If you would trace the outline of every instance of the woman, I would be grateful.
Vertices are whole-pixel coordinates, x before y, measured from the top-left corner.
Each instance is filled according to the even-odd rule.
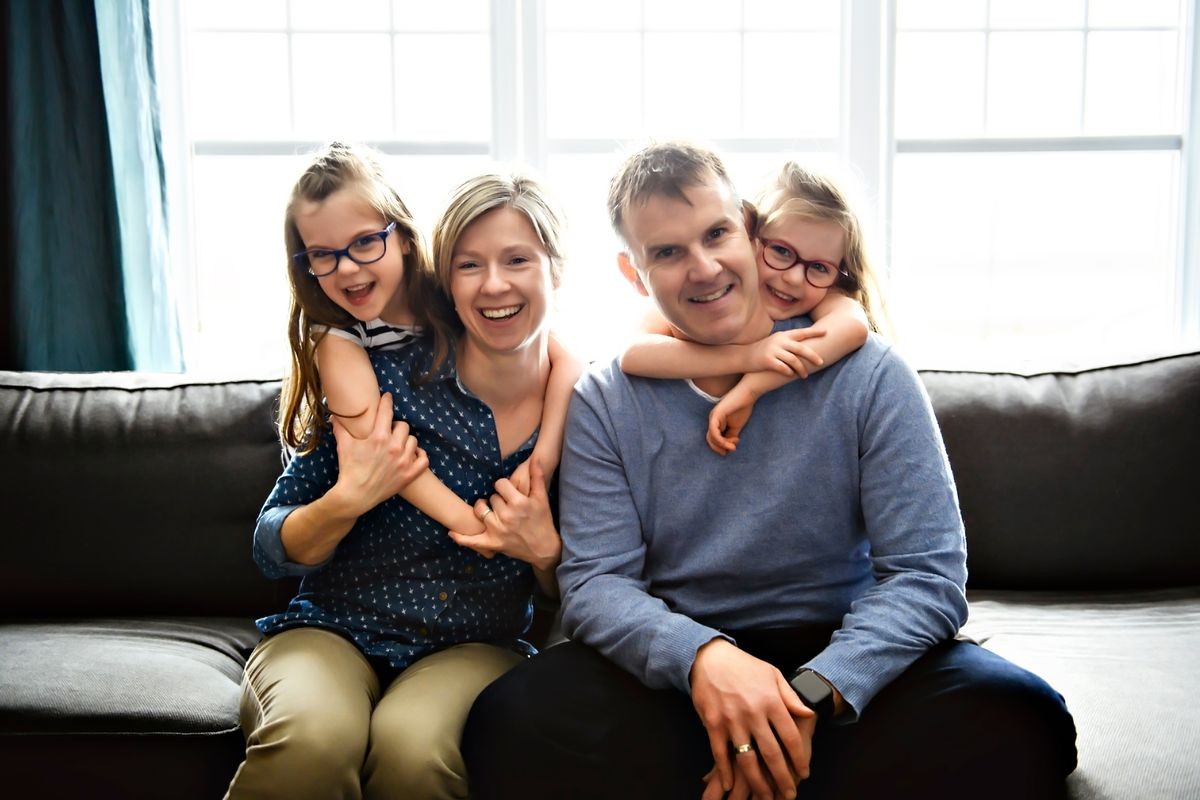
[[[293,458],[263,507],[255,533],[255,558],[267,576],[304,575],[299,592],[285,612],[257,621],[266,636],[246,664],[241,711],[248,753],[232,782],[228,796],[331,797],[465,797],[468,791],[457,744],[468,709],[481,689],[533,650],[520,638],[530,624],[533,581],[552,594],[560,546],[540,468],[532,464],[529,494],[520,493],[506,477],[532,453],[550,374],[548,311],[561,268],[561,221],[536,183],[524,177],[484,175],[459,186],[435,231],[436,289],[430,313],[435,330],[450,332],[448,353],[431,334],[406,349],[371,356],[384,395],[368,439],[350,438],[337,422],[312,452]],[[486,532],[474,535],[451,534],[395,495],[401,486],[425,469],[425,453],[434,474],[467,500],[488,499],[475,505]]]

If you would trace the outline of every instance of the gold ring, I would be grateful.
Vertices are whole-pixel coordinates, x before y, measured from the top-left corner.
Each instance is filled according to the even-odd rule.
[[[479,518],[481,522],[490,514],[493,513],[493,509],[489,506],[485,506],[484,511],[480,514]]]
[[[747,753],[754,752],[755,749],[752,743],[748,743],[740,745],[734,746],[735,753],[739,755]]]

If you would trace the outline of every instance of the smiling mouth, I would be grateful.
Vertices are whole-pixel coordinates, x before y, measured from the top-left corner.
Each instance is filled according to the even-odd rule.
[[[369,282],[347,287],[341,291],[351,300],[360,299],[366,296],[374,286],[374,282]]]
[[[497,321],[502,321],[513,317],[523,309],[524,305],[516,305],[507,307],[492,309],[480,309],[481,315],[490,320]]]
[[[698,304],[702,304],[715,301],[723,297],[733,290],[733,284],[729,284],[709,294],[689,298],[687,302]]]
[[[768,285],[764,285],[764,287],[770,295],[771,295],[786,303],[792,303],[797,302],[798,298],[782,293]]]

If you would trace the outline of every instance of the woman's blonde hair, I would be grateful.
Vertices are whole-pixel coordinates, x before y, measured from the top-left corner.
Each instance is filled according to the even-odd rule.
[[[840,277],[836,288],[860,303],[873,331],[887,333],[889,328],[879,278],[869,259],[861,222],[851,207],[846,195],[830,177],[808,170],[789,160],[782,168],[774,180],[759,197],[757,203],[757,233],[784,218],[792,217],[836,222],[845,232],[844,258],[840,266],[849,275]]]
[[[307,271],[309,265],[291,257],[306,248],[295,222],[296,208],[304,203],[322,202],[340,189],[351,189],[360,194],[363,201],[381,216],[385,225],[392,222],[397,225],[387,246],[396,248],[407,242],[400,288],[416,325],[430,326],[425,306],[434,280],[427,249],[405,204],[386,179],[376,153],[368,147],[334,141],[316,151],[294,186],[285,213],[284,233],[288,278],[291,294],[287,334],[290,347],[290,369],[283,382],[277,422],[284,443],[303,452],[310,451],[319,440],[323,420],[328,414],[315,361],[316,344],[325,334],[314,335],[313,325],[346,328],[358,321],[328,298],[318,283]]]
[[[510,207],[522,213],[530,222],[549,257],[552,287],[559,288],[564,262],[563,244],[565,229],[564,217],[538,181],[528,175],[516,173],[510,174],[488,173],[466,180],[455,189],[445,210],[434,227],[432,239],[434,270],[439,297],[428,306],[436,327],[456,335],[462,332],[463,325],[454,309],[450,288],[454,250],[467,227],[486,213],[502,207]]]

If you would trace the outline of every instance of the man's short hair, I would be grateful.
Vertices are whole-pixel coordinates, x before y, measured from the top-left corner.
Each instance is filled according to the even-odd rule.
[[[643,204],[656,195],[688,202],[684,189],[703,184],[711,174],[726,184],[735,200],[741,203],[723,162],[713,151],[685,141],[669,141],[649,145],[629,156],[609,183],[608,208],[611,225],[623,242],[627,241],[622,227],[626,213],[635,204]]]

